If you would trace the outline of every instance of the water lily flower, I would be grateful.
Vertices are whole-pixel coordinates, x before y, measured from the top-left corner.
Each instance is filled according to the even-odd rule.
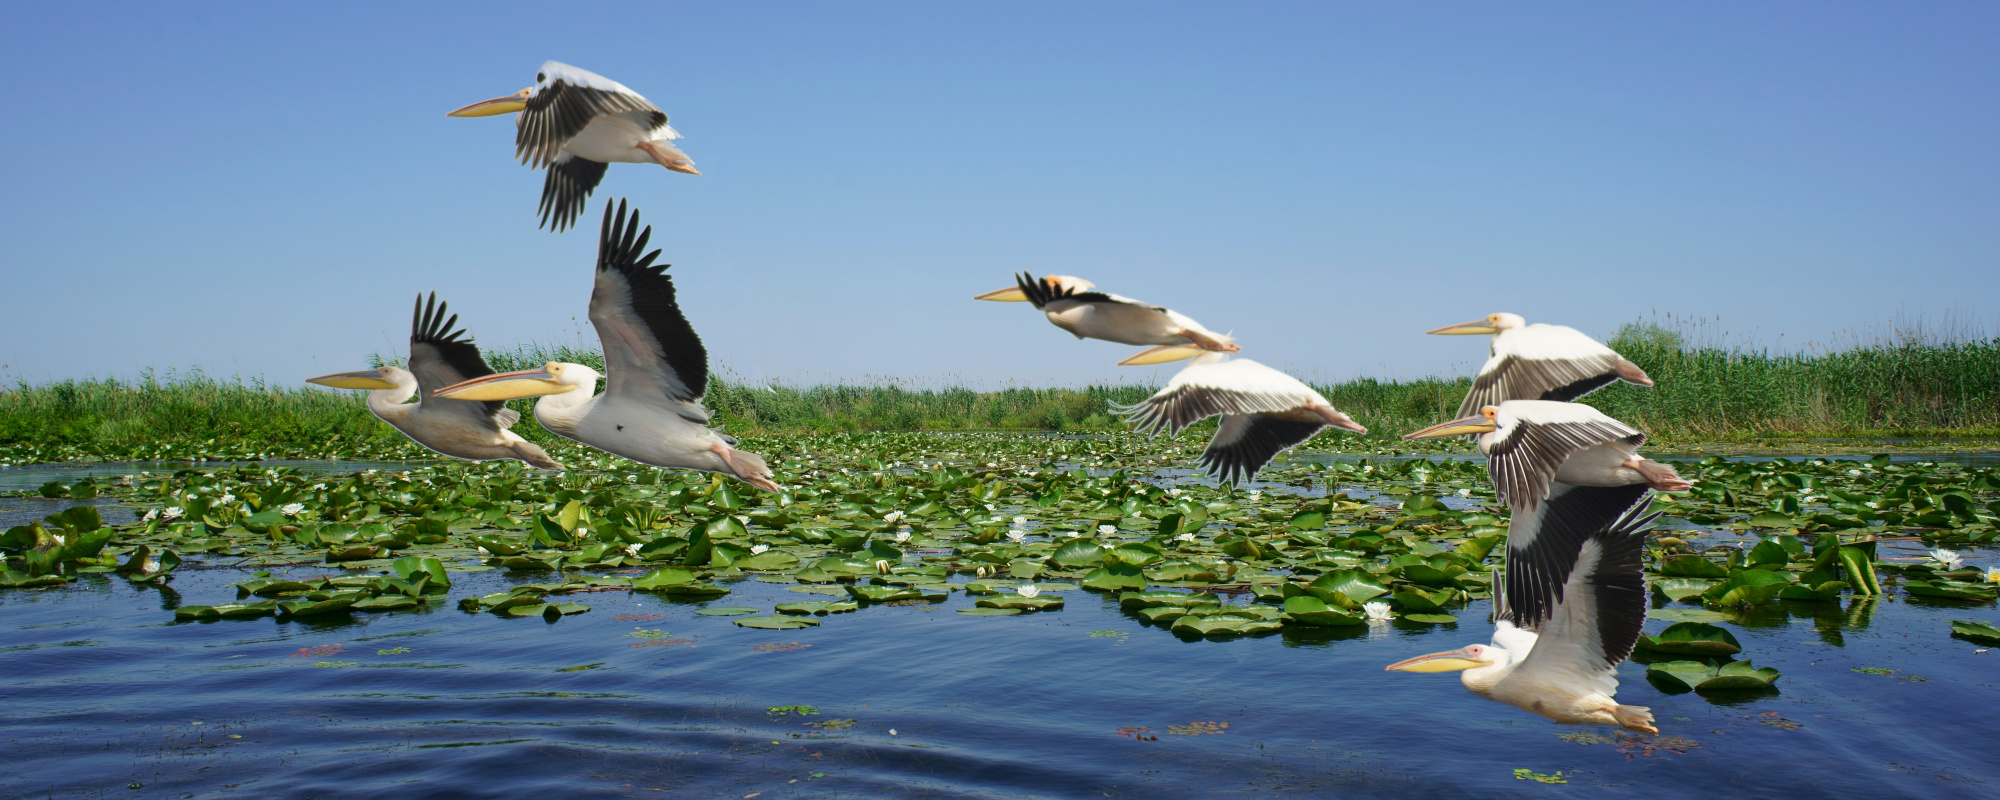
[[[51,537],[57,547],[65,545],[65,537],[62,535],[56,535],[52,534]]]
[[[637,556],[641,548],[641,544],[637,543],[633,543],[624,548],[627,554],[633,556]],[[752,553],[760,552],[761,545],[752,548]]]
[[[305,508],[302,504],[294,502],[286,504],[280,508],[280,512],[288,517],[295,516],[303,511]]]
[[[1176,487],[1167,489],[1167,494],[1170,496],[1177,496],[1183,493],[1182,489]]]
[[[1027,520],[1024,516],[1016,516],[1012,518],[1012,524],[1016,527],[1025,527]]]
[[[769,550],[769,545],[757,544],[750,547],[750,553],[754,555],[761,554]],[[636,550],[637,545],[634,545],[634,549]]]
[[[975,577],[980,578],[984,578],[988,572],[985,566],[978,566],[975,571]]]
[[[1007,532],[1007,536],[1012,542],[1017,543],[1023,542],[1027,534],[1025,530],[1014,529]]]
[[[1472,492],[1470,488],[1462,488],[1456,493],[1463,498],[1469,498]]]
[[[1111,536],[1115,534],[1117,530],[1115,526],[1106,524],[1097,526],[1097,533],[1102,536]]]
[[[311,488],[316,491],[320,490],[324,490],[327,486],[323,483],[317,483]]]
[[[905,513],[899,510],[890,512],[883,517],[883,521],[888,524],[895,524],[905,517]]]
[[[161,566],[158,561],[149,557],[141,564],[141,570],[143,574],[150,574],[160,572]]]
[[[1367,619],[1371,622],[1385,622],[1393,618],[1388,603],[1377,601],[1364,603],[1363,608],[1367,615]]]
[[[899,530],[895,535],[895,540],[899,543],[907,542],[911,536],[911,532],[907,530]]]
[[[1035,598],[1040,592],[1039,587],[1029,582],[1028,584],[1022,584],[1016,588],[1017,593],[1024,598]]]
[[[180,506],[167,507],[162,513],[161,511],[162,519],[166,521],[170,521],[181,517],[185,512]]]
[[[1963,562],[1961,554],[1955,551],[1939,548],[1933,548],[1929,554],[1934,561],[1940,564],[1948,571],[1959,569]]]
[[[1863,472],[1859,469],[1851,469],[1846,472],[1850,476],[1860,476]]]
[[[476,547],[477,552],[483,555],[489,555],[491,554],[489,550],[482,546]]]
[[[1195,534],[1191,532],[1182,533],[1175,537],[1176,540],[1183,542],[1193,542],[1196,538]]]
[[[891,571],[891,566],[887,560],[877,560],[873,563],[879,574],[889,574]]]
[[[983,505],[987,511],[992,512],[996,510],[996,506],[992,503],[988,503]]]
[[[2000,584],[2000,566],[1989,567],[1986,576],[1988,583]]]
[[[1365,475],[1375,471],[1374,465],[1364,465],[1362,471]]]
[[[141,522],[149,522],[158,518],[159,514],[159,509],[151,509],[141,518]]]
[[[231,493],[226,492],[220,497],[220,502],[227,504],[237,499],[236,496]]]
[[[1253,490],[1248,493],[1248,499],[1253,503],[1259,502],[1262,497],[1262,490]]]

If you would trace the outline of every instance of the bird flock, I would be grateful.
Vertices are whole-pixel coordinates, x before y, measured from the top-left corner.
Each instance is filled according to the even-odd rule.
[[[1460,671],[1463,684],[1477,694],[1565,723],[1610,725],[1656,733],[1649,709],[1616,703],[1615,667],[1630,655],[1647,609],[1641,561],[1653,492],[1690,489],[1672,467],[1638,455],[1646,435],[1576,400],[1616,381],[1652,386],[1645,371],[1577,330],[1500,313],[1428,332],[1437,335],[1491,335],[1490,351],[1455,419],[1405,436],[1407,440],[1475,435],[1497,495],[1513,512],[1503,564],[1495,582],[1492,642],[1406,659],[1385,669],[1412,672]],[[368,392],[369,411],[425,448],[445,456],[476,461],[510,459],[553,471],[564,465],[510,429],[520,418],[504,401],[536,396],[535,419],[551,433],[640,463],[723,474],[769,492],[780,490],[764,460],[715,428],[701,400],[708,381],[707,351],[680,308],[674,284],[637,212],[622,201],[605,203],[588,314],[602,344],[606,374],[581,364],[550,362],[536,369],[495,373],[434,292],[416,298],[407,365],[313,377],[309,383]],[[1250,482],[1274,457],[1331,427],[1362,435],[1368,430],[1296,377],[1243,357],[1235,340],[1171,309],[1108,293],[1077,277],[1021,273],[1010,287],[975,296],[978,300],[1028,303],[1073,336],[1148,348],[1118,363],[1140,366],[1190,360],[1162,389],[1139,403],[1115,408],[1141,433],[1174,435],[1209,417],[1221,418],[1198,466],[1221,483]],[[517,158],[546,172],[538,210],[542,226],[558,233],[574,226],[611,163],[655,163],[675,172],[699,176],[663,111],[624,85],[579,68],[549,60],[530,88],[448,112],[453,118],[517,114]]]

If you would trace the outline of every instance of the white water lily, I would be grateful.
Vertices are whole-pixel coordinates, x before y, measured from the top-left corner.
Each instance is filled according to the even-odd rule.
[[[180,507],[179,506],[168,507],[161,512],[162,519],[168,521],[179,518],[184,514],[184,510]]]
[[[1851,469],[1846,472],[1850,476],[1860,476],[1862,473],[1862,471],[1858,469]]]
[[[907,530],[899,530],[895,535],[894,540],[899,543],[907,542],[911,537],[911,532]]]
[[[52,534],[51,537],[55,544],[58,547],[65,545],[65,537],[62,535],[56,535]]]
[[[483,555],[489,555],[491,554],[489,550],[482,546],[476,547],[477,552]]]
[[[221,503],[227,504],[236,500],[236,496],[231,493],[225,492],[219,499]]]
[[[1183,493],[1183,490],[1178,488],[1169,488],[1166,493],[1170,496],[1178,496]]]
[[[888,524],[895,524],[905,517],[905,513],[899,510],[890,512],[883,517],[883,521]]]
[[[1019,585],[1016,590],[1019,595],[1025,598],[1035,598],[1040,592],[1040,588],[1033,583]]]
[[[1932,560],[1942,565],[1947,571],[1959,569],[1962,565],[1963,561],[1961,554],[1955,551],[1941,548],[1933,548],[1929,554]]]
[[[627,554],[633,556],[637,556],[641,548],[641,544],[633,543],[624,548]],[[758,548],[753,547],[753,552],[761,552],[756,549]]]
[[[1097,533],[1102,536],[1111,536],[1115,534],[1117,530],[1115,526],[1106,524],[1097,526]]]
[[[988,512],[992,512],[996,510],[996,506],[992,503],[988,503],[983,506]]]
[[[750,553],[754,555],[761,554],[769,550],[769,545],[757,544],[750,547]],[[636,545],[633,546],[636,550]]]
[[[159,509],[151,509],[139,520],[142,522],[149,522],[158,518],[159,514]]]
[[[2000,584],[2000,567],[1989,567],[1986,576],[1988,583]]]
[[[1182,533],[1175,537],[1176,540],[1183,542],[1193,542],[1196,537],[1194,533],[1190,532],[1186,533]]]
[[[1367,615],[1367,619],[1372,622],[1380,622],[1392,619],[1389,605],[1385,602],[1375,601],[1363,604],[1363,608]]]
[[[327,486],[323,483],[317,483],[311,488],[316,491],[320,490],[324,490]]]
[[[975,571],[975,578],[984,578],[988,572],[985,566],[978,566]]]
[[[1012,519],[1013,526],[1018,527],[1025,527],[1027,523],[1027,518],[1023,516],[1014,516]]]
[[[878,560],[873,563],[879,574],[889,574],[891,571],[891,566],[887,560]]]
[[[1260,490],[1255,490],[1248,492],[1248,498],[1250,502],[1255,503],[1261,501],[1263,492]]]
[[[1462,488],[1456,493],[1463,498],[1469,498],[1473,492],[1470,488]]]
[[[1015,529],[1007,532],[1007,536],[1012,542],[1017,543],[1023,542],[1027,534],[1025,530]]]
[[[305,508],[301,503],[287,503],[279,509],[281,513],[288,517],[295,516],[303,511]]]
[[[160,571],[161,567],[159,562],[149,557],[142,563],[141,568],[142,573],[147,574],[151,574]]]
[[[1372,465],[1364,465],[1362,471],[1365,474],[1369,474],[1375,471],[1375,467]]]

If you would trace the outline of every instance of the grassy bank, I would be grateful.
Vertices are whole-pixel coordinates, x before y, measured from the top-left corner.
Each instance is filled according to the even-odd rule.
[[[1993,436],[2000,433],[2000,338],[1886,337],[1840,349],[1787,354],[1689,341],[1688,329],[1635,323],[1610,342],[1657,381],[1650,391],[1620,384],[1593,395],[1589,402],[1658,436],[1685,441],[1854,435]],[[71,445],[93,450],[127,452],[164,442],[251,442],[298,451],[319,447],[402,448],[398,435],[369,416],[360,394],[212,378],[198,372],[147,374],[137,381],[92,380],[16,386],[0,393],[0,444]],[[707,402],[732,432],[761,434],[913,430],[1036,430],[1113,431],[1123,428],[1108,406],[1138,401],[1153,389],[1138,385],[991,391],[892,385],[753,386],[714,377]],[[1353,380],[1320,387],[1330,400],[1386,439],[1450,417],[1470,380],[1429,378],[1407,381]],[[513,369],[560,359],[602,367],[596,353],[533,347],[488,354],[497,369]],[[529,421],[516,430],[531,439],[547,441],[550,435]]]

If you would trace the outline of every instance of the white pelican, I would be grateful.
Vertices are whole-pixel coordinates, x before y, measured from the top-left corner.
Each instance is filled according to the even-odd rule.
[[[610,163],[657,163],[672,171],[698,175],[688,156],[671,143],[681,135],[668,125],[668,116],[642,96],[623,85],[586,70],[551,60],[544,63],[536,75],[537,84],[510,95],[476,103],[447,113],[456,117],[477,117],[522,112],[517,119],[517,156],[525,165],[548,168],[539,209],[543,224],[558,233],[572,226],[584,210],[587,199],[601,181]]]
[[[1126,344],[1158,346],[1121,364],[1147,364],[1193,357],[1200,351],[1236,352],[1242,349],[1228,336],[1210,331],[1192,319],[1169,309],[1111,294],[1092,291],[1093,283],[1076,277],[1051,275],[1038,279],[1025,272],[1018,275],[1016,287],[979,294],[973,299],[1004,302],[1029,302],[1045,313],[1050,322],[1080,338],[1093,338]]]
[[[1404,437],[1418,439],[1477,433],[1480,450],[1488,456],[1488,471],[1499,498],[1513,510],[1507,541],[1505,603],[1514,625],[1528,628],[1547,617],[1552,606],[1561,600],[1563,580],[1573,572],[1581,544],[1644,499],[1648,488],[1681,492],[1691,487],[1671,466],[1639,456],[1636,448],[1646,440],[1644,434],[1586,405],[1554,401],[1517,400],[1486,407],[1476,416],[1436,425]]]
[[[504,402],[477,402],[436,397],[436,391],[464,380],[492,374],[472,340],[460,338],[464,330],[452,331],[458,316],[446,318],[447,304],[437,302],[434,291],[427,300],[419,293],[413,315],[408,371],[394,366],[311,378],[308,382],[337,388],[371,390],[366,403],[376,416],[426,448],[443,455],[475,461],[518,459],[539,468],[557,470],[565,468],[539,447],[509,430],[519,419],[519,413],[504,407]],[[414,394],[419,402],[406,403]]]
[[[1540,323],[1529,326],[1521,315],[1498,312],[1483,319],[1430,330],[1427,334],[1442,335],[1492,334],[1489,359],[1484,363],[1459,411],[1459,417],[1470,417],[1483,407],[1509,400],[1540,400],[1573,401],[1619,379],[1648,388],[1654,384],[1642,369],[1607,347],[1571,327]]]
[[[665,271],[669,265],[652,266],[660,250],[642,254],[650,240],[650,226],[641,231],[636,210],[628,216],[622,199],[615,212],[607,201],[589,317],[600,338],[607,368],[604,394],[594,394],[600,374],[585,365],[549,361],[543,368],[489,375],[442,389],[438,396],[483,400],[501,400],[542,395],[535,405],[536,420],[553,433],[643,464],[727,474],[766,491],[780,490],[761,456],[734,449],[735,440],[708,427],[710,416],[700,402],[709,378],[705,347],[678,306],[675,287]]]
[[[1419,656],[1386,666],[1387,670],[1418,672],[1462,671],[1461,682],[1475,693],[1566,724],[1606,724],[1652,735],[1658,732],[1649,708],[1616,703],[1615,667],[1629,656],[1642,628],[1648,603],[1642,570],[1646,526],[1659,515],[1643,516],[1647,504],[1641,503],[1586,534],[1579,542],[1573,568],[1537,590],[1557,597],[1544,620],[1521,627],[1509,621],[1501,593],[1496,592],[1496,626],[1491,645],[1473,644],[1457,650]],[[1523,581],[1509,574],[1505,582],[1510,590]]]
[[[1364,435],[1368,430],[1335,408],[1322,396],[1302,381],[1254,361],[1211,352],[1199,355],[1160,390],[1142,402],[1126,407],[1113,407],[1140,430],[1155,435],[1166,429],[1175,435],[1188,426],[1210,416],[1222,415],[1219,428],[1198,463],[1223,483],[1254,480],[1255,474],[1279,453],[1309,439],[1329,425]]]

